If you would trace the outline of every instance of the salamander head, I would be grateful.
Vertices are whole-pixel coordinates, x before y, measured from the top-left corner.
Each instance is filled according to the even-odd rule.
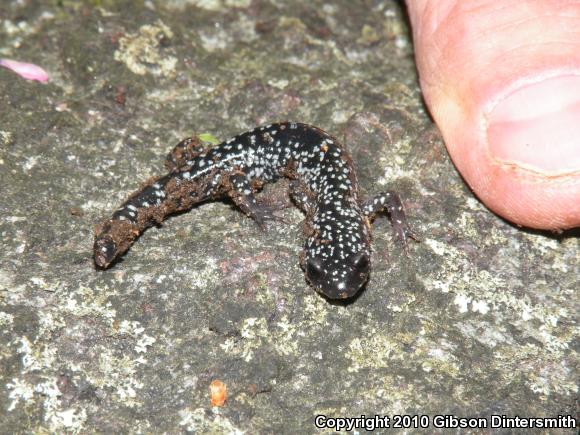
[[[352,255],[346,259],[336,263],[333,257],[326,261],[319,257],[311,257],[305,256],[303,265],[307,279],[316,290],[331,299],[344,299],[352,297],[357,293],[367,280],[370,272],[370,255],[366,252],[359,252]]]

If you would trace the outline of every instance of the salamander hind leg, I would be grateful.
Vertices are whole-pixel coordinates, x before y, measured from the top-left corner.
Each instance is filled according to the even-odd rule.
[[[225,188],[225,192],[243,212],[249,216],[264,230],[266,229],[266,222],[270,220],[285,222],[283,219],[273,213],[281,208],[279,207],[262,204],[257,201],[252,187],[246,175],[241,171],[236,172],[228,173],[223,177],[223,185]]]
[[[169,171],[176,171],[188,166],[188,162],[189,162],[201,154],[206,151],[198,137],[194,136],[194,137],[187,138],[178,143],[166,157],[165,166]]]
[[[387,191],[379,194],[374,197],[367,200],[362,204],[362,213],[371,220],[375,218],[377,214],[386,209],[390,217],[391,222],[397,236],[403,245],[406,253],[407,251],[407,239],[410,238],[416,241],[420,241],[409,226],[401,200],[398,194],[392,191]]]

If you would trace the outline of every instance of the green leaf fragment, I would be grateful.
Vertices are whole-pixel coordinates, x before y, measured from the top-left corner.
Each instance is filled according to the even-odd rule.
[[[201,141],[211,143],[209,144],[215,145],[219,144],[221,141],[211,134],[209,133],[201,133],[203,134],[199,134],[198,137]]]

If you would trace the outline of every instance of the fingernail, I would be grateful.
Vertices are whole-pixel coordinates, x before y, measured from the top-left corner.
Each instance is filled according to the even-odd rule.
[[[561,76],[547,79],[541,82],[525,86],[510,94],[497,105],[488,116],[487,138],[489,150],[493,158],[501,163],[512,164],[551,176],[562,175],[580,170],[580,76]]]

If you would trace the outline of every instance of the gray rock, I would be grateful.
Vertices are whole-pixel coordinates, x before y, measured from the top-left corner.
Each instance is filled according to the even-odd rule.
[[[577,412],[579,248],[577,234],[553,235],[516,228],[495,216],[475,199],[451,164],[438,133],[423,106],[414,67],[409,32],[399,3],[392,1],[183,1],[159,2],[3,2],[0,6],[0,56],[38,63],[51,74],[47,85],[26,81],[0,68],[0,417],[3,432],[212,433],[313,433],[315,416],[426,415],[433,431],[433,416],[486,417],[493,415],[551,417]],[[259,124],[288,119],[315,124],[341,138],[352,151],[363,190],[369,194],[391,187],[401,192],[412,225],[422,239],[405,257],[385,218],[374,222],[373,276],[363,293],[348,305],[329,303],[307,286],[298,263],[303,215],[291,208],[283,213],[291,225],[273,224],[266,233],[226,202],[207,203],[147,231],[121,261],[107,271],[96,271],[91,258],[93,226],[104,219],[149,176],[163,173],[163,157],[182,138],[197,132],[223,139]],[[223,408],[211,408],[208,387],[215,378],[227,384],[228,398]]]

